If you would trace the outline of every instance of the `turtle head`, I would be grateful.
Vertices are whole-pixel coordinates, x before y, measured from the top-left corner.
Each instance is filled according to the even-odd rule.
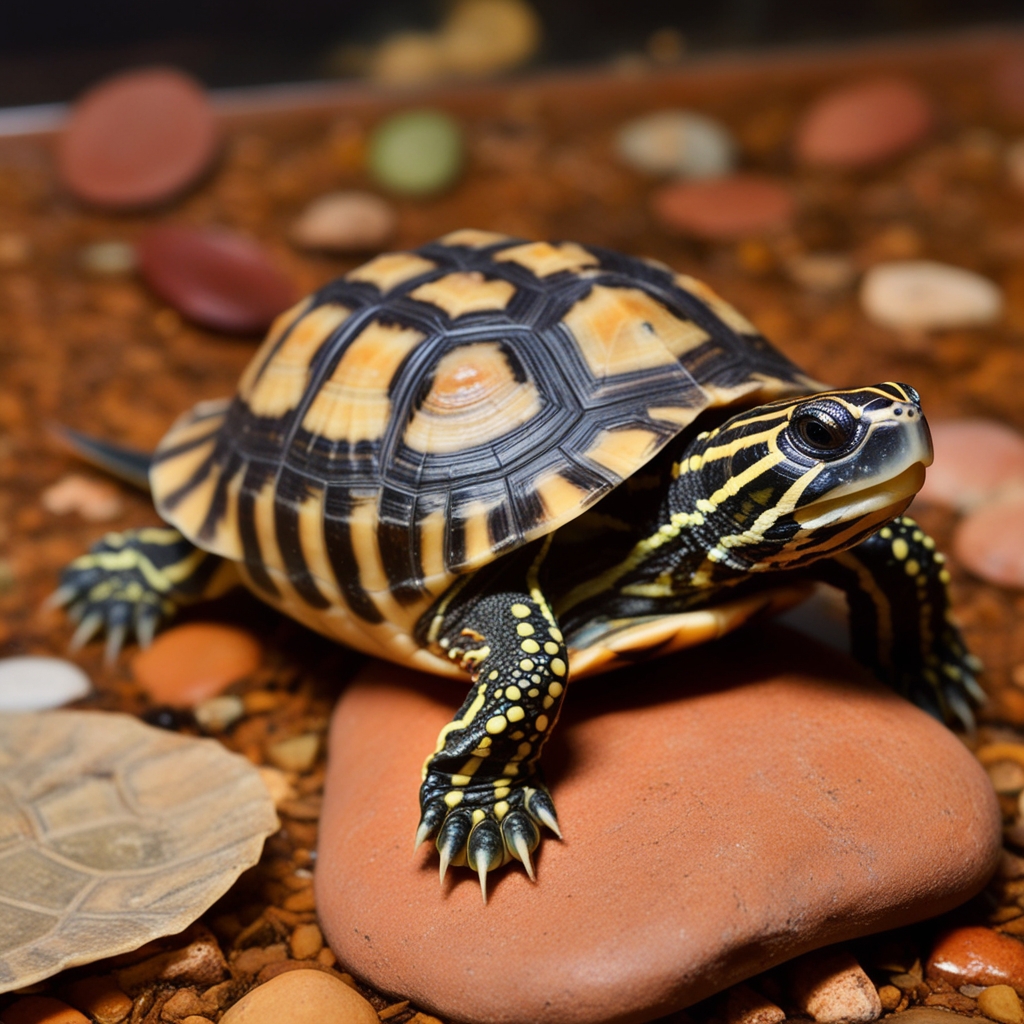
[[[932,456],[931,439],[916,390],[907,385],[889,382],[868,387],[833,391],[763,405],[738,414],[719,427],[694,439],[674,467],[676,478],[669,494],[669,505],[676,510],[674,521],[690,516],[685,525],[696,530],[710,560],[743,572],[795,568],[853,546],[902,512],[920,488]],[[705,521],[694,523],[694,512]]]

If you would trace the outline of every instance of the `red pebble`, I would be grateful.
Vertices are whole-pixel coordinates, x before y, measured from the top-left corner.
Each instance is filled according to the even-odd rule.
[[[214,113],[201,84],[177,70],[156,68],[116,75],[91,89],[75,104],[68,127],[58,146],[58,170],[65,184],[80,199],[109,208],[126,209],[156,205],[168,200],[196,181],[206,170],[216,154],[220,136]]]
[[[727,177],[705,180],[676,182],[657,190],[652,197],[652,209],[656,217],[668,228],[683,234],[714,240],[733,240],[786,226],[794,214],[795,204],[792,194],[783,184],[769,177],[755,174],[738,174]]]
[[[981,578],[997,585],[1013,588],[1024,588],[1024,496],[1017,495],[980,507],[960,522],[954,535],[953,546],[955,555],[964,567]]]
[[[1024,993],[1024,943],[980,925],[953,929],[939,938],[927,963],[926,973],[931,978],[940,977],[957,987],[966,984],[988,986],[999,984],[1011,985],[1020,993]]]
[[[925,483],[918,495],[922,500],[964,511],[972,508],[1013,486],[1024,489],[1024,435],[1004,424],[987,419],[961,419],[933,423],[931,429],[935,457],[933,465],[928,468]]]
[[[827,93],[819,98],[806,113],[796,132],[795,149],[798,160],[808,164],[846,168],[861,168],[880,163],[907,150],[922,140],[931,130],[935,119],[932,105],[927,95],[914,83],[896,78],[878,78],[864,81]]]
[[[156,293],[185,316],[200,325],[229,333],[250,334],[265,331],[275,317],[297,301],[298,293],[292,282],[271,261],[261,246],[245,236],[221,228],[195,228],[177,225],[165,225],[146,231],[137,244],[139,267],[143,277]]]

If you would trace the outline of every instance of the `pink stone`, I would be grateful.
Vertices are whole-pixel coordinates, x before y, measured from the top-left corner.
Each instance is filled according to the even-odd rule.
[[[795,202],[789,189],[779,181],[763,175],[747,173],[707,180],[679,181],[657,190],[651,200],[652,210],[659,221],[670,230],[683,234],[711,240],[732,240],[785,227],[795,212]]]
[[[295,286],[274,264],[260,245],[243,235],[221,228],[196,228],[179,225],[164,225],[150,229],[137,242],[139,270],[149,286],[162,298],[189,319],[203,326],[231,333],[250,334],[263,332],[277,315],[292,305],[299,297]]]
[[[917,497],[921,500],[965,511],[986,501],[1010,487],[1024,490],[1024,436],[1005,424],[985,419],[962,419],[936,422],[930,425],[935,457],[927,471],[925,483]]]
[[[798,160],[808,164],[846,168],[860,168],[880,163],[913,147],[929,133],[934,123],[934,111],[928,96],[914,83],[897,78],[884,77],[862,81],[827,93],[817,99],[806,113],[796,132],[795,149]]]
[[[978,508],[958,523],[953,542],[955,555],[965,568],[986,581],[1002,586],[1020,588],[1024,587],[1024,496],[1016,495]]]
[[[436,853],[427,844],[411,857],[421,763],[466,692],[462,687],[380,663],[371,664],[343,695],[334,716],[315,883],[321,925],[334,952],[352,973],[441,1017],[486,1024],[645,1021],[675,1011],[807,950],[941,913],[979,891],[999,860],[1000,816],[986,773],[958,739],[923,712],[872,682],[853,663],[779,627],[763,627],[653,663],[577,684],[544,760],[566,841],[546,839],[538,852],[536,884],[515,864],[493,874],[486,907],[472,872],[455,868],[439,890]],[[898,830],[880,808],[903,808]]]
[[[928,961],[926,969],[928,977],[940,977],[958,987],[965,984],[988,986],[999,984],[1009,984],[1020,994],[1024,994],[1024,945],[1017,939],[981,926],[956,928],[939,938]]]

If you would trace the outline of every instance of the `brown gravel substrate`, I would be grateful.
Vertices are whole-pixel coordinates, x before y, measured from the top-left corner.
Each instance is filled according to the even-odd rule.
[[[413,247],[456,227],[469,225],[534,238],[571,238],[655,257],[707,280],[814,376],[842,385],[897,379],[915,384],[932,419],[987,415],[1024,430],[1024,197],[1005,171],[1004,150],[1024,132],[1024,115],[997,104],[990,87],[1002,44],[963,43],[943,48],[749,67],[526,82],[436,97],[467,130],[469,162],[462,184],[430,203],[399,200],[395,247]],[[64,654],[72,629],[61,614],[39,610],[63,566],[107,530],[158,522],[147,499],[126,489],[115,519],[101,523],[47,509],[40,496],[56,482],[82,470],[46,430],[55,421],[142,448],[153,447],[176,416],[197,401],[229,394],[254,345],[188,325],[130,274],[99,276],[82,268],[78,255],[90,243],[133,239],[157,222],[226,226],[256,237],[302,290],[312,289],[361,261],[300,254],[287,243],[289,225],[310,201],[326,192],[371,186],[362,164],[368,131],[401,101],[355,94],[295,111],[224,116],[224,160],[196,192],[159,214],[111,217],[80,207],[59,187],[50,137],[1,140],[0,170],[0,654]],[[321,941],[311,888],[324,767],[321,738],[340,688],[360,658],[310,634],[245,596],[235,595],[184,617],[243,624],[266,644],[261,667],[226,691],[242,698],[243,715],[218,735],[225,745],[265,767],[283,821],[257,865],[186,934],[108,963],[78,969],[33,988],[83,1008],[97,1020],[138,1024],[213,1021],[256,984],[296,967],[348,975]],[[951,562],[953,599],[968,640],[987,666],[983,681],[991,697],[978,738],[1005,811],[1008,847],[1001,872],[981,897],[945,918],[847,946],[875,985],[884,1012],[937,1007],[977,1017],[985,980],[956,985],[926,968],[938,935],[966,924],[1024,939],[1024,824],[1017,807],[1024,779],[1024,592],[983,584]],[[624,118],[676,103],[723,119],[739,137],[743,169],[782,178],[793,190],[798,210],[790,229],[718,244],[685,241],[660,230],[648,210],[653,183],[614,159],[614,134]],[[844,252],[859,269],[884,259],[931,258],[982,272],[1005,289],[1007,312],[997,327],[904,337],[868,323],[851,286],[826,293],[802,290],[790,268],[807,252]],[[883,168],[857,174],[797,169],[789,151],[794,127],[814,95],[857,74],[895,68],[919,81],[937,105],[940,123],[930,141]],[[183,732],[200,731],[189,713],[154,707],[131,676],[128,659],[106,669],[98,643],[76,656],[98,689],[78,706],[128,711]],[[754,978],[745,994],[715,998],[672,1020],[775,1021],[762,996],[794,1018],[809,1014],[799,1001],[799,965]],[[402,1001],[360,988],[383,1018],[398,1024],[433,1020]],[[923,506],[913,513],[949,552],[957,515]],[[877,808],[899,830],[901,808]],[[1002,991],[982,1002],[1005,1007]]]

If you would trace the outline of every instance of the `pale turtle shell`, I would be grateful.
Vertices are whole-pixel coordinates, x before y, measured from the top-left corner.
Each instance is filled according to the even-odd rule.
[[[259,858],[265,838],[279,827],[272,800],[256,769],[244,758],[226,751],[217,741],[181,736],[151,727],[128,715],[88,711],[54,711],[0,716],[0,993],[21,988],[75,965],[132,950],[157,937],[180,932],[210,906]]]

